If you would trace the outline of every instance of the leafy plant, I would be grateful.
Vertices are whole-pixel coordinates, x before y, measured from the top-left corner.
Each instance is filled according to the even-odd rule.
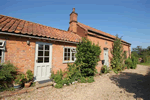
[[[105,65],[104,65],[101,70],[102,73],[108,73],[109,71],[108,67]]]
[[[53,87],[58,88],[62,88],[64,86],[61,84],[57,84]]]
[[[12,84],[12,82],[15,78],[17,74],[17,69],[14,65],[9,62],[8,62],[5,64],[0,65],[0,89],[3,90],[7,89],[10,87],[7,85]]]
[[[87,82],[90,83],[94,82],[94,78],[95,77],[91,76],[87,78]]]
[[[34,80],[33,79],[33,74],[31,70],[27,70],[26,75],[27,75],[26,80],[27,78],[27,82]]]
[[[138,58],[131,54],[132,66],[131,68],[134,69],[137,67],[138,59]]]
[[[121,39],[122,38],[118,38],[118,35],[116,35],[116,39],[113,44],[113,50],[111,52],[113,56],[112,61],[111,59],[111,64],[112,68],[116,74],[117,73],[119,73],[116,71],[121,71],[123,68],[124,63],[122,62],[124,61],[123,50]]]
[[[78,44],[76,50],[77,48],[77,52],[76,57],[77,59],[75,63],[77,66],[80,65],[81,65],[80,67],[81,75],[85,77],[94,76],[96,69],[97,68],[95,68],[97,64],[100,59],[99,60],[99,56],[101,52],[100,46],[99,48],[98,44],[96,45],[89,40],[85,38],[84,38],[81,40],[83,41]]]
[[[81,83],[86,83],[87,81],[85,77],[81,77],[79,81]]]
[[[128,69],[130,69],[132,66],[132,60],[129,58],[125,60],[125,63]]]
[[[14,81],[16,85],[17,84],[21,85],[22,84],[22,80],[26,77],[25,76],[24,74],[18,74]]]

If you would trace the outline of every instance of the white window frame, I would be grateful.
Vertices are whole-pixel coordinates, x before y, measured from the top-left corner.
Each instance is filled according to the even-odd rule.
[[[4,47],[4,45],[5,41],[1,40],[0,39],[0,43],[2,43],[2,45],[0,45],[0,47]]]
[[[63,50],[63,63],[71,63],[75,62],[76,58],[75,56],[74,61],[72,59],[72,53],[71,49],[75,49],[75,50],[77,49],[74,47],[64,47]],[[64,60],[65,56],[64,54],[65,52],[65,48],[70,48],[70,61],[66,61]],[[75,52],[74,50],[75,54],[76,54],[76,51]]]
[[[4,63],[4,59],[5,47],[5,41],[1,40],[0,41],[2,44],[1,46],[0,44],[1,56],[1,62],[0,63]]]

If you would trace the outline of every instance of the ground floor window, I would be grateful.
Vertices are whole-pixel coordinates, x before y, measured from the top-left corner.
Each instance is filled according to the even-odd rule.
[[[4,63],[4,57],[5,45],[5,41],[0,40],[0,63]]]
[[[75,59],[76,48],[72,47],[64,47],[64,51],[63,62],[75,62],[76,58]]]

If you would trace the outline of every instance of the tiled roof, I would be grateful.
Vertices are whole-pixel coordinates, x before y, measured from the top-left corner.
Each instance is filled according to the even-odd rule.
[[[100,33],[107,36],[114,38],[116,37],[112,35],[104,32],[100,30],[93,28],[84,24],[78,22],[78,26],[79,25],[84,28],[84,29],[89,30]]]
[[[110,34],[97,29],[91,27],[86,25],[79,22],[78,21],[78,25],[88,31],[89,30],[99,33],[103,34],[104,35],[112,38],[116,38],[116,36]],[[131,44],[123,40],[122,41],[127,43],[129,44]]]
[[[79,35],[75,34],[72,32],[62,30],[50,27],[36,23],[31,22],[15,18],[7,16],[1,15],[0,16],[0,31],[5,32],[7,32],[21,34],[35,36],[37,36],[49,38],[65,41],[78,42],[82,38]]]

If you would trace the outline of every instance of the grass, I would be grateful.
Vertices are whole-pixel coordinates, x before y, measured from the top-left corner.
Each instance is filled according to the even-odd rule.
[[[150,62],[146,63],[140,63],[140,65],[150,66]]]

